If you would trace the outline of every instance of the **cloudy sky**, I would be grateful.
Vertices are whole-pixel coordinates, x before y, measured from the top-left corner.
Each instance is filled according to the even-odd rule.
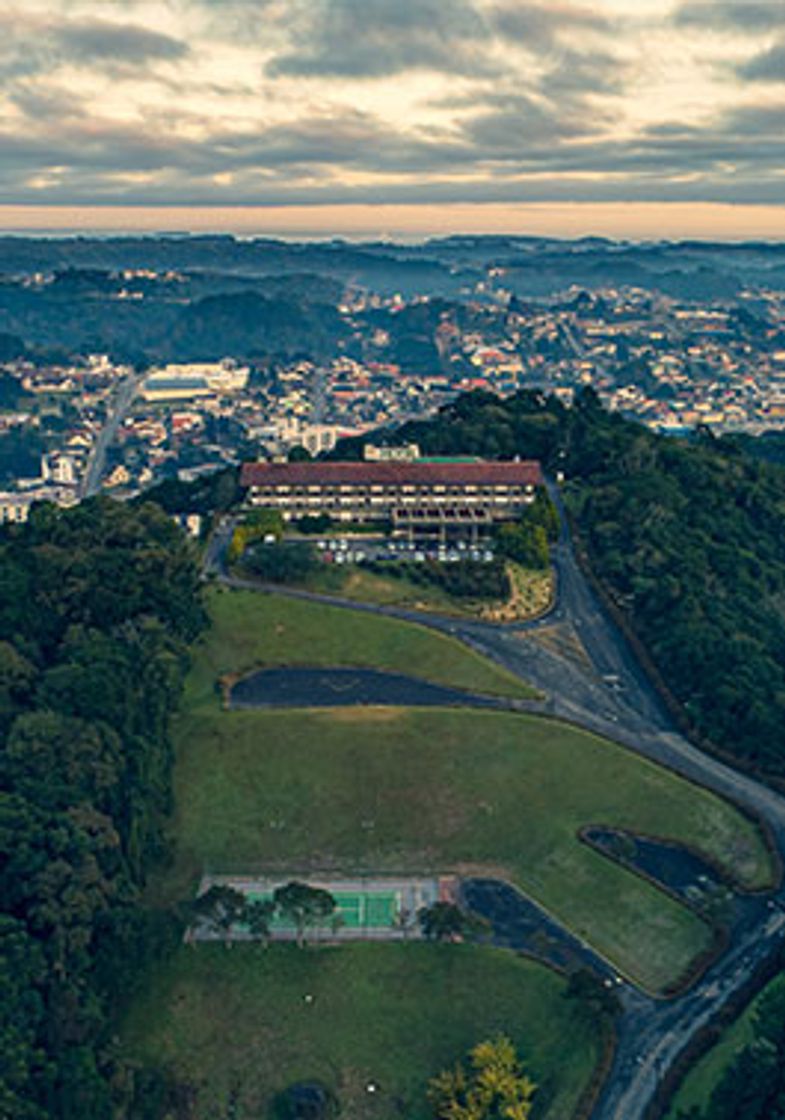
[[[263,0],[0,0],[0,226],[109,225],[163,227],[349,230],[476,228],[509,228],[561,222],[565,232],[630,230],[647,221],[664,232],[785,234],[785,0]]]

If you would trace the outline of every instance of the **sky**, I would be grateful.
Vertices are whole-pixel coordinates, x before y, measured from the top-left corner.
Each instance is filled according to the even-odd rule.
[[[785,0],[337,0],[0,0],[0,229],[187,229],[299,235],[423,236],[447,232],[602,233],[619,236],[785,237]]]

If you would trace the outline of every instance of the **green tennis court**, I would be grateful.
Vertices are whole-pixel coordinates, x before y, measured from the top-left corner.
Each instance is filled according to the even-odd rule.
[[[400,893],[395,891],[381,892],[340,891],[332,892],[344,929],[376,929],[393,927],[400,908]],[[277,915],[270,926],[272,930],[290,930],[294,928],[290,921]],[[247,897],[254,901],[270,901],[272,894],[250,891]]]

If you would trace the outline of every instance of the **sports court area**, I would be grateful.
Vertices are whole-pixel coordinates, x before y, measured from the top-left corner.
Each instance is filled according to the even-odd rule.
[[[409,877],[393,878],[341,879],[307,878],[293,874],[286,877],[273,879],[250,877],[205,875],[200,883],[198,894],[202,894],[214,885],[228,886],[244,894],[252,901],[271,901],[275,889],[296,878],[310,886],[328,891],[336,901],[336,913],[322,926],[309,928],[310,940],[393,940],[415,938],[421,936],[416,914],[439,900],[454,900],[458,881],[452,876],[432,878]],[[287,940],[296,938],[294,923],[277,914],[270,925],[273,939]],[[232,930],[232,938],[240,940],[251,938],[246,929],[239,925]],[[212,939],[209,931],[200,929],[191,933],[198,939]]]

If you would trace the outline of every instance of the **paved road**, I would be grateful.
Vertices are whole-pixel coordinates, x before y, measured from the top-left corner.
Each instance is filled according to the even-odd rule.
[[[416,622],[453,635],[544,692],[549,713],[614,740],[743,806],[764,820],[780,853],[785,853],[785,800],[769,788],[727,766],[694,747],[676,729],[627,642],[597,600],[576,559],[560,495],[551,482],[548,488],[560,514],[561,530],[554,552],[558,592],[554,606],[547,616],[532,623],[499,625],[354,602],[275,586],[268,591]],[[619,1044],[614,1065],[591,1120],[643,1120],[658,1084],[698,1031],[710,1023],[728,1000],[747,984],[756,971],[785,945],[785,889],[782,885],[756,908],[751,908],[747,921],[734,928],[733,939],[727,951],[686,995],[669,1001],[653,999],[627,985],[622,996],[625,1009],[619,1025]],[[565,656],[537,640],[538,632],[559,623],[570,623],[588,656],[586,662]],[[231,526],[219,530],[214,548],[209,548],[204,569],[232,586],[260,590],[259,585],[227,576],[223,566],[223,553]]]
[[[120,426],[129,411],[138,388],[145,375],[132,372],[117,385],[111,400],[106,421],[97,438],[90,453],[86,469],[78,488],[80,500],[92,496],[98,492],[105,468],[107,451],[116,436]]]

